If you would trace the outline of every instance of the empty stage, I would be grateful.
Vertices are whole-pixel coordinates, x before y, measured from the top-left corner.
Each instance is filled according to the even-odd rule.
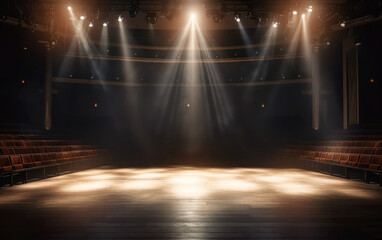
[[[119,168],[99,168],[7,188],[0,189],[1,236],[5,239],[177,239],[258,239],[299,238],[303,239],[322,238],[355,238],[364,239],[382,237],[382,189],[376,185],[362,183],[302,170],[290,169],[226,168],[197,168],[175,167],[168,168],[133,169]]]

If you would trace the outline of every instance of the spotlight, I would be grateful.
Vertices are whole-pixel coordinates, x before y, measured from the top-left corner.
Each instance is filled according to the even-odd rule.
[[[196,18],[196,14],[195,13],[191,13],[190,15],[190,19],[193,20],[197,19]]]
[[[295,10],[291,13],[293,13],[293,15],[297,15],[299,13]]]
[[[303,17],[301,18],[305,18],[305,14],[300,15]]]
[[[73,7],[69,6],[66,8],[70,11],[73,9],[71,8]]]
[[[346,21],[342,21],[340,24],[340,26],[344,28],[345,26],[346,28]]]
[[[240,14],[238,13],[236,13],[234,18],[235,18],[236,21],[239,22],[241,21],[240,16]]]
[[[309,6],[307,10],[308,13],[311,13],[313,10],[312,6]]]
[[[90,28],[94,27],[93,26],[92,22],[90,22],[89,25]]]
[[[272,26],[274,27],[272,28],[277,28],[278,27],[278,23],[276,22],[274,22]]]
[[[104,22],[103,25],[105,27],[107,27],[108,23],[107,25],[107,22]]]
[[[328,38],[326,38],[324,42],[326,46],[330,46],[331,44],[331,40]]]
[[[85,19],[85,16],[80,16],[80,19],[83,20]]]
[[[122,22],[123,19],[120,15],[118,18],[118,22]]]

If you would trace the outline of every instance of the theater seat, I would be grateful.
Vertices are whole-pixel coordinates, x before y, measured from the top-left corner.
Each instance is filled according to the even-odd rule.
[[[10,158],[11,158],[11,162],[13,169],[14,170],[18,170],[23,169],[23,166],[21,158],[19,155],[11,155]]]
[[[326,158],[327,154],[327,152],[320,152],[318,157],[315,157],[314,159],[315,161],[324,162]]]
[[[326,159],[324,161],[328,163],[332,163],[334,158],[334,153],[327,153]]]
[[[373,155],[360,155],[359,162],[357,166],[357,167],[362,168],[369,168],[369,167],[371,160],[371,156]]]
[[[24,168],[27,168],[34,167],[34,165],[32,159],[30,155],[23,155],[21,156],[22,160],[22,163]]]
[[[335,153],[334,156],[332,163],[336,164],[340,164],[341,158],[341,154],[339,153]]]
[[[32,153],[31,158],[32,159],[34,166],[38,167],[36,166],[42,166],[42,164],[41,155],[39,154],[33,154]]]
[[[350,154],[352,155],[348,154],[341,154],[340,163],[342,165],[348,165],[350,163],[351,155],[354,159],[356,157],[354,156],[358,156],[360,155]]]
[[[370,169],[377,170],[381,170],[382,162],[382,156],[380,155],[378,156],[372,156],[371,164],[369,166]]]
[[[12,171],[12,167],[10,159],[11,158],[7,155],[1,155],[0,158],[0,169],[4,172],[8,172]]]

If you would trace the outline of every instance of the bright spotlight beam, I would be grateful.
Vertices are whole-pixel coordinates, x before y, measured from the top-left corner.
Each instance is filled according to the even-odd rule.
[[[190,15],[190,19],[193,21],[197,20],[196,19],[196,14],[195,13],[191,13]]]

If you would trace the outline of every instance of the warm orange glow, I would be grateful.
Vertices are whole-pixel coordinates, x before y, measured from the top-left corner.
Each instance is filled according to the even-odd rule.
[[[260,106],[263,108],[266,106],[263,104]]]
[[[26,50],[29,48],[25,47],[22,49]]]
[[[368,186],[366,190],[364,184],[303,170],[291,169],[243,168],[209,168],[176,167],[172,168],[155,168],[145,169],[123,168],[116,169],[102,168],[94,169],[70,174],[13,187],[11,192],[0,198],[0,206],[7,204],[24,204],[31,195],[39,196],[41,207],[49,207],[53,204],[58,205],[89,204],[89,200],[95,203],[104,204],[105,199],[112,202],[112,198],[140,201],[142,200],[146,203],[159,203],[175,198],[180,205],[184,203],[188,206],[189,200],[198,199],[204,201],[211,199],[223,199],[228,202],[261,206],[273,205],[282,202],[284,197],[293,196],[294,198],[308,196],[314,196],[323,198],[337,196],[373,199],[380,197],[379,193],[373,190],[379,187]],[[50,194],[41,194],[43,192]]]
[[[372,77],[370,80],[371,83],[374,83],[374,79]]]
[[[21,83],[24,84],[25,82],[25,80],[22,80]]]
[[[95,102],[94,107],[97,108],[98,106],[97,102],[96,104]]]

